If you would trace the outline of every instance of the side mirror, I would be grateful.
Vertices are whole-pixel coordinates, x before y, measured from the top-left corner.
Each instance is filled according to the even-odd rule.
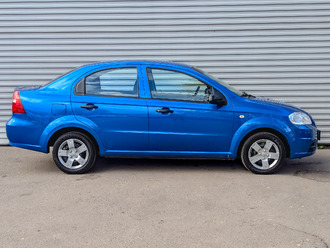
[[[211,104],[215,104],[220,107],[228,104],[227,103],[227,102],[225,97],[219,92],[213,88],[210,90],[209,101]]]

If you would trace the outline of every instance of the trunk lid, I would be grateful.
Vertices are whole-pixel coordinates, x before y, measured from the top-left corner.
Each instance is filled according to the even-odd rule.
[[[14,91],[24,91],[37,90],[41,88],[43,86],[39,85],[34,85],[36,86],[20,86],[15,88]]]

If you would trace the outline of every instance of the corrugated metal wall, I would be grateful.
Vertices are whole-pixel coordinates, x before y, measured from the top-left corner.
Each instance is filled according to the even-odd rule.
[[[330,144],[330,1],[314,0],[237,0],[233,1],[223,0],[155,1],[110,1],[60,0],[56,1],[38,0],[29,1],[19,0],[6,1],[0,0],[0,144],[6,144],[5,124],[11,114],[11,99],[13,88],[19,85],[43,84],[55,77],[82,64],[98,61],[126,59],[155,59],[180,61],[198,66],[234,85],[239,89],[248,91],[255,95],[272,97],[300,107],[310,112],[323,132],[322,142]]]

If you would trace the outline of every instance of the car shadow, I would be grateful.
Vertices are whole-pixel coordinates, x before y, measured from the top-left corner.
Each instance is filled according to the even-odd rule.
[[[94,167],[89,173],[102,173],[108,171],[133,170],[136,171],[185,171],[189,170],[200,171],[213,171],[243,173],[250,173],[241,163],[240,159],[232,160],[202,159],[191,159],[145,158],[122,158],[98,157]],[[310,177],[312,173],[314,178],[316,173],[322,175],[322,181],[324,181],[324,175],[326,175],[326,181],[330,181],[330,168],[328,160],[328,150],[326,151],[319,151],[314,155],[306,158],[298,159],[286,159],[281,169],[275,175],[289,175],[298,176],[306,178]],[[55,171],[59,171],[49,157],[47,160],[47,165],[38,166],[37,170]]]
[[[237,170],[235,171],[247,172],[243,165],[241,164],[239,160],[230,161],[222,160],[191,159],[170,159],[138,158],[98,158],[94,167],[92,171],[94,173],[101,173],[105,171],[123,170],[150,171],[172,171],[170,170],[179,171],[191,170],[228,171],[226,172]]]
[[[177,159],[131,158],[98,158],[92,173],[101,173],[105,171],[127,170],[144,171],[174,171],[201,170],[230,172],[235,171],[241,173],[251,173],[245,169],[245,168],[239,159],[233,160],[197,159]],[[313,172],[317,171],[321,172],[325,172],[329,171],[328,165],[316,157],[312,158],[294,159],[295,160],[286,159],[281,169],[275,174],[284,175],[290,175],[299,176],[301,172]]]

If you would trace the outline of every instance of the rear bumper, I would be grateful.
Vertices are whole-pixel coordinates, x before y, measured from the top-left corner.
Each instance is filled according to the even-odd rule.
[[[12,146],[38,151],[42,151],[39,143],[42,129],[39,124],[32,121],[24,114],[14,114],[12,118],[7,122],[6,126],[6,130],[7,136],[9,140],[9,144]]]
[[[9,145],[12,146],[21,148],[31,150],[40,152],[44,152],[40,146],[36,145],[25,144],[19,143],[9,142]]]

